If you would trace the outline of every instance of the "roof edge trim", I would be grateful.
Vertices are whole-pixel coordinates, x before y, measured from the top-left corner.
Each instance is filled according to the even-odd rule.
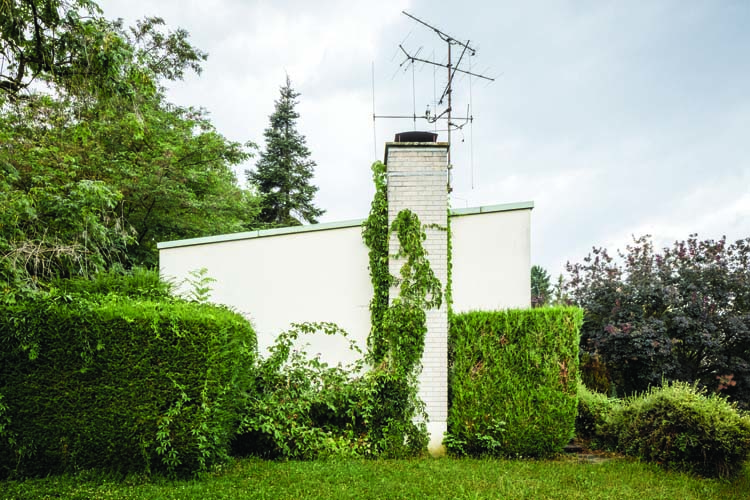
[[[297,226],[251,231],[171,241],[157,243],[157,250],[234,241],[266,237],[346,228],[357,227],[364,223],[365,219],[354,219],[350,220]],[[535,204],[531,201],[521,202],[450,210],[450,216],[457,216],[474,215],[478,214],[533,209]]]

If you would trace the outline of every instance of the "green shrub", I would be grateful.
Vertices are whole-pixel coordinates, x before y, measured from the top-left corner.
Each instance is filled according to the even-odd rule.
[[[230,440],[237,428],[239,389],[247,385],[255,358],[256,340],[251,325],[239,315],[221,307],[177,301],[155,302],[112,296],[98,301],[65,295],[50,295],[12,306],[4,306],[0,316],[0,434],[0,476],[33,476],[95,467],[122,472],[162,471],[179,475],[205,469],[227,457]]]
[[[161,279],[158,271],[138,267],[128,270],[114,267],[109,270],[97,273],[90,277],[76,277],[65,279],[53,279],[51,285],[64,293],[86,295],[106,295],[110,294],[152,300],[169,300],[172,296],[172,284]]]
[[[312,459],[331,456],[372,456],[401,457],[414,455],[426,447],[425,427],[411,422],[416,409],[410,405],[411,381],[401,374],[377,368],[363,374],[362,360],[347,366],[330,366],[316,357],[310,357],[299,341],[301,335],[318,332],[334,335],[347,335],[338,326],[328,323],[303,323],[278,336],[269,357],[260,361],[253,382],[245,395],[243,413],[238,434],[231,445],[236,455],[254,455],[266,458]],[[359,353],[355,343],[350,347]]]
[[[574,437],[578,383],[578,336],[583,314],[580,309],[567,307],[489,312],[473,312],[451,316],[449,337],[449,402],[448,433],[444,444],[455,454],[544,457],[559,452]]]
[[[609,416],[620,403],[618,399],[609,399],[606,394],[590,391],[585,385],[581,383],[578,388],[578,408],[575,427],[576,431],[576,436],[580,438],[594,440],[594,444],[597,444],[598,438],[598,433],[597,429],[604,424]]]
[[[705,391],[689,384],[676,382],[626,400],[625,404],[615,408],[606,423],[600,428],[602,436],[606,438],[621,452],[659,463],[667,467],[691,472],[704,476],[716,476],[725,477],[737,474],[750,454],[750,415],[738,411],[736,405],[717,395],[707,395]]]

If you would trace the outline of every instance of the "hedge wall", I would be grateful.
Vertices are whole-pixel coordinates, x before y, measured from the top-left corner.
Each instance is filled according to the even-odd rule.
[[[583,310],[568,307],[486,312],[471,312],[452,316],[450,321],[449,344],[449,404],[448,433],[445,443],[449,451],[456,454],[543,457],[559,452],[575,434],[578,378],[578,354],[579,332],[583,318]]]
[[[22,477],[91,468],[125,472],[163,471],[180,474],[202,470],[227,457],[230,440],[237,428],[239,391],[251,374],[256,351],[255,332],[243,317],[222,307],[179,301],[154,302],[112,296],[99,302],[67,296],[48,296],[12,306],[0,306],[0,476]]]

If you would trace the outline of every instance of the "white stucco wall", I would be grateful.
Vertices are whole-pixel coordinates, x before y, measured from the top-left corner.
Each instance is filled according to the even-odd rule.
[[[492,211],[493,207],[476,209],[464,209],[455,212],[470,214],[452,217],[453,296],[454,312],[463,312],[474,310],[493,310],[511,308],[524,308],[530,306],[530,209]]]
[[[361,239],[361,221],[342,222],[159,243],[161,276],[179,281],[188,277],[190,272],[206,267],[208,276],[213,277],[211,300],[232,307],[251,318],[257,332],[260,351],[264,354],[277,335],[295,322],[327,321],[336,323],[347,331],[364,350],[369,329],[369,303],[372,293],[369,277],[367,249]],[[530,296],[529,274],[530,270],[529,233],[532,202],[455,211],[460,215],[452,217],[454,309],[458,311],[529,306]],[[341,341],[323,336],[310,338],[309,353],[320,353],[326,361],[353,362],[354,356],[343,355],[346,351]]]
[[[356,335],[360,345],[364,345],[369,329],[369,303],[372,293],[368,270],[368,255],[361,239],[361,220],[351,224],[317,224],[315,230],[298,232],[270,231],[247,233],[232,236],[240,238],[232,241],[221,241],[222,237],[202,239],[209,243],[194,245],[160,248],[160,271],[163,276],[183,280],[192,271],[205,267],[210,277],[217,280],[212,285],[211,301],[228,305],[248,316],[256,328],[260,352],[264,354],[278,334],[288,329],[292,323],[325,321],[334,322],[347,331]],[[310,354],[337,352],[336,360],[343,362],[354,361],[354,356],[340,355],[348,352],[338,338],[321,335],[310,339]],[[201,240],[188,240],[183,243],[190,243]],[[334,360],[325,355],[328,362]]]

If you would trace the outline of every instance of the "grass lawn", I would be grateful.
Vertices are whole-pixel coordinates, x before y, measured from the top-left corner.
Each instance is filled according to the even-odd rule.
[[[747,500],[750,496],[750,462],[745,468],[742,476],[731,481],[700,479],[683,474],[664,471],[654,465],[618,458],[602,463],[586,463],[572,457],[551,461],[449,459],[451,458],[408,460],[347,460],[300,462],[270,462],[253,459],[239,460],[221,470],[191,481],[172,481],[161,478],[132,477],[115,481],[94,473],[29,480],[0,482],[0,496],[3,500],[22,499],[128,499],[151,500],[163,499],[200,500],[243,498],[262,499],[291,499],[310,498],[333,499],[553,499],[658,499],[673,500],[696,499]]]

